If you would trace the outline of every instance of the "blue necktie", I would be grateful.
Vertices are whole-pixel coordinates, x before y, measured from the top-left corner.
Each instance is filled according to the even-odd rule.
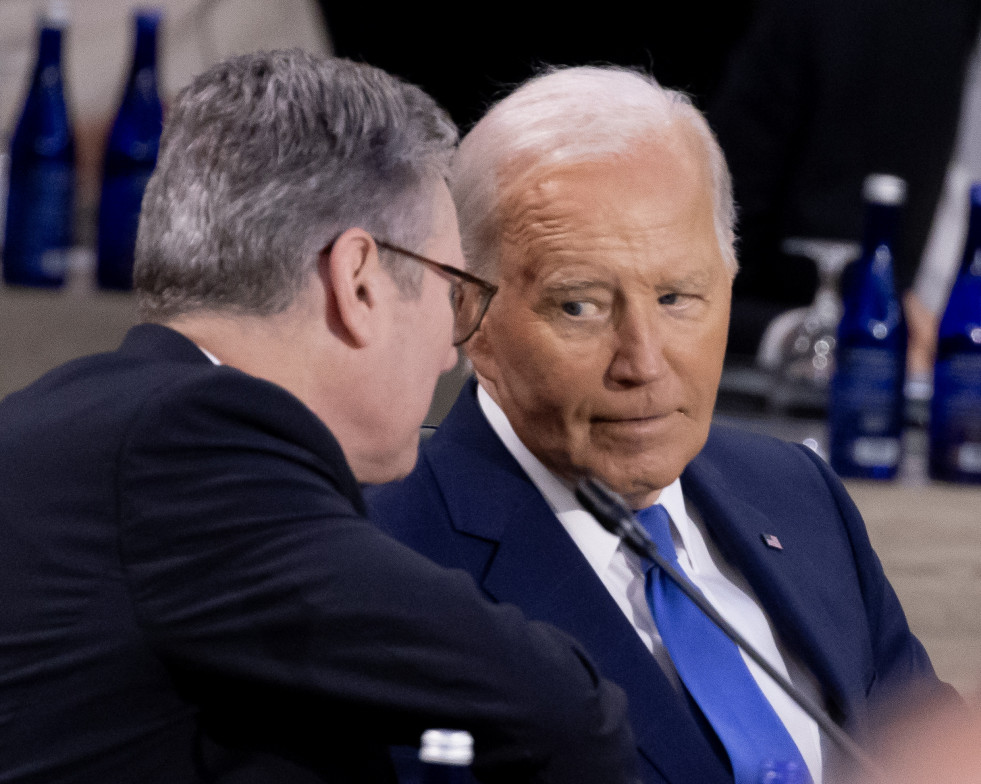
[[[796,744],[755,681],[736,647],[659,568],[648,561],[646,575],[646,594],[658,631],[683,683],[713,728],[725,748],[731,762],[736,784],[758,784],[764,763],[774,761],[794,763],[807,770]],[[670,529],[670,517],[662,505],[654,505],[636,513],[638,519],[650,535],[662,557],[680,571]]]

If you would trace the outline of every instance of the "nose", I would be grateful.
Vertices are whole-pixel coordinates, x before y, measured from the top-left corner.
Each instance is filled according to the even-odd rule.
[[[664,341],[662,332],[659,328],[655,314],[643,312],[640,308],[628,306],[616,325],[614,353],[607,372],[610,381],[622,386],[639,386],[655,380],[663,373],[667,366],[664,350]]]

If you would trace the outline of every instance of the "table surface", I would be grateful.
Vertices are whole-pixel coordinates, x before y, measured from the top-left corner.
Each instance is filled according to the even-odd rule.
[[[902,603],[911,627],[926,647],[939,674],[965,694],[981,689],[981,486],[959,486],[937,483],[913,484],[848,481],[846,485],[866,521],[870,536],[886,572]]]

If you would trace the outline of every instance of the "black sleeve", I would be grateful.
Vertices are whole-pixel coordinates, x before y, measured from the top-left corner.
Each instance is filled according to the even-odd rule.
[[[603,782],[631,781],[634,751],[625,717],[625,698],[618,688],[601,679],[576,643],[550,627],[526,621],[516,608],[488,603],[467,574],[441,568],[379,532],[360,512],[361,501],[338,444],[316,418],[293,397],[274,386],[224,368],[201,382],[181,384],[152,398],[134,422],[118,462],[120,547],[139,624],[188,699],[200,706],[203,721],[228,743],[258,744],[316,767],[318,756],[349,752],[366,738],[378,745],[417,743],[421,730],[435,725],[467,729],[475,736],[476,772],[483,781]]]

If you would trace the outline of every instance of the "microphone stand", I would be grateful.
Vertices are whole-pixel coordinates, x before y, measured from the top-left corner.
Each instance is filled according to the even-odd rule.
[[[855,763],[876,782],[885,782],[885,773],[830,717],[826,712],[771,665],[705,598],[691,583],[660,555],[654,543],[621,497],[595,478],[588,477],[578,480],[575,493],[578,500],[606,529],[618,537],[639,557],[653,561],[718,628],[756,663]]]

